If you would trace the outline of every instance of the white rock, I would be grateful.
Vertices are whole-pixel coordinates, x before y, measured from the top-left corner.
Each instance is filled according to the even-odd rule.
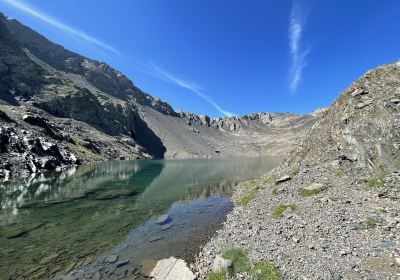
[[[287,181],[291,180],[291,177],[287,175],[280,177],[276,182],[276,184],[282,183]]]
[[[213,272],[219,272],[228,269],[232,264],[232,262],[230,260],[226,259],[219,255],[217,255],[214,260],[213,266],[212,269]]]
[[[158,261],[155,267],[150,274],[150,277],[156,280],[193,280],[196,278],[194,274],[187,266],[186,262],[184,260],[173,258],[175,257],[170,257],[169,259],[165,259]]]

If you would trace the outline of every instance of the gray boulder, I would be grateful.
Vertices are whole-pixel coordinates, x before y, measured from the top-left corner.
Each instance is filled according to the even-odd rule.
[[[224,258],[220,255],[217,255],[214,260],[213,266],[212,267],[212,271],[215,272],[220,272],[226,270],[227,270],[232,266],[232,262],[229,260]]]
[[[158,261],[154,269],[151,271],[150,276],[152,279],[159,280],[193,280],[197,278],[192,271],[188,267],[184,260],[173,258],[175,257],[170,257],[169,259],[165,259]]]

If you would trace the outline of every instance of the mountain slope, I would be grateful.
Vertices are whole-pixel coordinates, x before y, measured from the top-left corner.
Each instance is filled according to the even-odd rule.
[[[189,113],[175,112],[169,104],[151,96],[138,88],[123,74],[102,62],[95,61],[65,49],[15,20],[0,14],[0,76],[1,144],[0,160],[3,165],[0,175],[7,178],[11,175],[25,175],[42,171],[62,168],[67,165],[114,159],[156,158],[220,157],[243,156],[282,155],[287,153],[310,128],[315,121],[319,118],[319,114],[302,115],[261,113],[240,117],[211,119],[206,116],[199,116]]]

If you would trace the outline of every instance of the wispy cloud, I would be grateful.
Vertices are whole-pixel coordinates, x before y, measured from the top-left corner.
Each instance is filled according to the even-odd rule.
[[[309,52],[309,48],[303,50],[300,45],[304,29],[304,26],[307,15],[307,9],[303,6],[305,5],[304,1],[298,0],[293,0],[289,24],[289,47],[292,59],[292,63],[290,73],[290,89],[293,93],[296,92],[298,85],[301,80],[302,76],[302,72],[306,64],[306,59]]]
[[[18,0],[3,0],[3,2],[31,15],[32,16],[37,18],[65,32],[84,40],[105,50],[110,51],[116,54],[119,54],[119,51],[110,45],[85,33],[85,32],[75,29],[65,24],[60,22],[30,6],[23,2]]]
[[[186,81],[167,71],[151,61],[148,62],[149,69],[153,74],[153,75],[162,80],[188,90],[194,93],[206,101],[214,107],[218,111],[222,114],[226,116],[235,116],[235,114],[227,111],[223,109],[202,91],[205,91],[197,84],[190,82]]]

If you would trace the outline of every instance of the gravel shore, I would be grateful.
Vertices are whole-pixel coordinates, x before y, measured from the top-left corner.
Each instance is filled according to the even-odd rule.
[[[397,200],[400,196],[394,189],[400,185],[400,174],[394,173],[387,176],[384,189],[377,190],[358,183],[353,178],[343,177],[339,174],[333,176],[323,170],[303,170],[289,180],[280,184],[268,183],[270,178],[263,178],[249,182],[240,185],[232,198],[235,203],[239,203],[243,196],[253,190],[254,196],[247,205],[237,207],[229,214],[224,226],[202,249],[198,256],[195,268],[201,276],[207,275],[217,254],[227,247],[241,247],[253,261],[265,261],[275,264],[281,272],[284,279],[400,279],[400,213]],[[293,205],[295,209],[283,211],[281,218],[273,214],[279,205]],[[306,197],[300,188],[321,189]],[[237,275],[237,279],[246,279],[246,276]]]

